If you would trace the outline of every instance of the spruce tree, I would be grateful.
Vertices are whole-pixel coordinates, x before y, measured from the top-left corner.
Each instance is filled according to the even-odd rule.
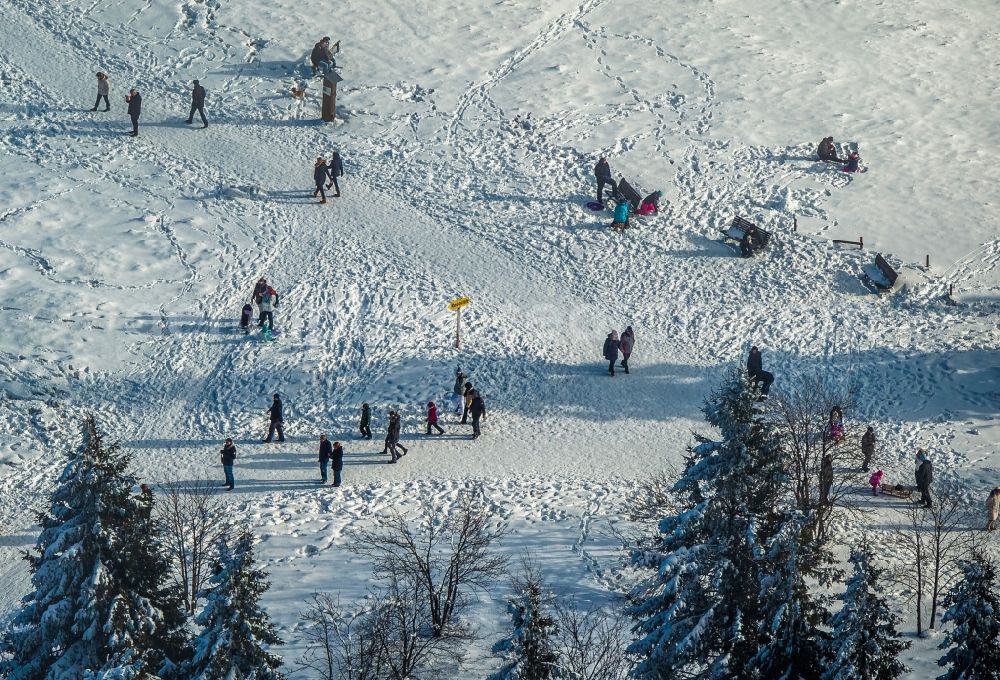
[[[953,627],[947,634],[939,648],[949,650],[937,663],[941,666],[948,666],[948,671],[937,680],[1000,680],[1000,596],[997,591],[996,567],[984,554],[976,552],[970,561],[963,565],[963,577],[945,596],[943,604],[947,609],[942,619],[942,623],[952,623]]]
[[[701,437],[701,443],[690,451],[686,470],[673,489],[683,500],[681,511],[660,521],[658,546],[636,554],[636,562],[655,570],[655,576],[636,594],[630,613],[636,620],[637,639],[628,650],[642,659],[633,672],[634,677],[657,679],[696,671],[699,678],[748,678],[750,663],[758,651],[757,625],[760,620],[759,589],[766,567],[759,559],[780,525],[783,509],[782,494],[788,480],[781,468],[780,446],[771,426],[758,413],[757,394],[744,371],[734,371],[707,401],[704,410],[707,420],[721,432],[721,442]]]
[[[128,471],[130,459],[115,443],[106,448],[92,416],[84,421],[83,446],[71,454],[51,496],[50,508],[37,516],[42,529],[33,551],[25,554],[32,574],[32,592],[27,595],[4,635],[2,648],[8,657],[0,666],[0,673],[13,680],[72,679],[84,677],[99,679],[153,678],[170,671],[185,642],[183,614],[177,597],[163,585],[168,582],[168,565],[160,551],[159,537],[151,519],[152,495],[144,491],[140,497],[133,494],[137,481]]]
[[[879,595],[879,581],[883,571],[874,565],[872,552],[866,544],[853,549],[850,558],[854,568],[845,591],[839,598],[843,601],[843,607],[831,620],[832,630],[828,650],[831,661],[822,675],[822,680],[891,680],[910,670],[898,658],[899,654],[909,647],[909,643],[900,639],[896,627],[900,619],[890,610],[886,598]]]
[[[771,678],[786,680],[818,680],[824,661],[824,651],[820,643],[823,633],[816,627],[828,617],[824,601],[818,600],[811,595],[804,579],[804,556],[808,550],[803,544],[802,536],[806,522],[800,511],[790,511],[769,546],[768,551],[759,557],[759,568],[762,575],[756,633],[758,649],[746,670],[750,677]]]
[[[262,646],[284,644],[277,634],[266,611],[259,604],[260,597],[270,586],[265,569],[255,567],[254,550],[254,536],[248,528],[244,528],[232,544],[226,537],[219,541],[219,561],[215,574],[209,579],[210,587],[199,596],[206,598],[206,605],[196,620],[204,629],[195,642],[195,653],[186,677],[192,680],[229,680],[234,677],[243,680],[279,680],[285,676],[277,670],[282,664],[282,658],[265,650]]]
[[[493,651],[507,661],[501,670],[490,676],[490,680],[547,680],[557,676],[559,657],[554,648],[553,637],[557,631],[556,621],[548,610],[551,604],[551,595],[544,592],[541,579],[529,571],[524,578],[515,582],[516,594],[508,602],[508,610],[512,616],[513,630],[509,637],[494,644]]]

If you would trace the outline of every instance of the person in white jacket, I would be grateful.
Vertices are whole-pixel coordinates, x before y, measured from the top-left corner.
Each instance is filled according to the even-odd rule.
[[[102,72],[97,72],[97,98],[94,107],[90,110],[97,111],[99,103],[103,98],[105,106],[104,111],[109,111],[110,109],[109,101],[108,97],[110,93],[110,83],[107,75]]]

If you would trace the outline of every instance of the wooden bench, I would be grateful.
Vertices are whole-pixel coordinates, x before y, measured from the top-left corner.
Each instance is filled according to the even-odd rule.
[[[747,232],[752,230],[757,243],[753,249],[753,253],[763,249],[769,244],[771,237],[771,233],[760,228],[742,217],[736,216],[728,229],[719,230],[725,237],[736,241],[741,242]]]
[[[898,274],[884,258],[881,254],[877,254],[874,263],[865,264],[862,268],[862,272],[865,278],[877,289],[881,291],[887,291],[893,288],[898,278]]]
[[[633,214],[637,214],[641,204],[642,197],[638,191],[633,187],[622,177],[618,183],[618,192],[631,204]]]

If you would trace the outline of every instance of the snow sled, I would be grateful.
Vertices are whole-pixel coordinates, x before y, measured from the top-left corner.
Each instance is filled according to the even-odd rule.
[[[250,321],[253,313],[253,309],[252,305],[248,303],[243,306],[240,321],[240,327],[246,335],[249,332]]]
[[[912,495],[912,490],[899,484],[894,485],[884,485],[880,486],[880,494],[887,495],[906,500],[910,499]]]

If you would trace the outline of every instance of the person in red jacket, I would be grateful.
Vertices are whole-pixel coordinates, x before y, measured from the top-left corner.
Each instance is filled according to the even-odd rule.
[[[438,424],[438,419],[437,408],[434,402],[430,401],[427,405],[428,410],[427,417],[427,425],[426,434],[431,436],[432,432],[431,428],[433,427],[437,429],[439,435],[444,434],[444,430]]]

